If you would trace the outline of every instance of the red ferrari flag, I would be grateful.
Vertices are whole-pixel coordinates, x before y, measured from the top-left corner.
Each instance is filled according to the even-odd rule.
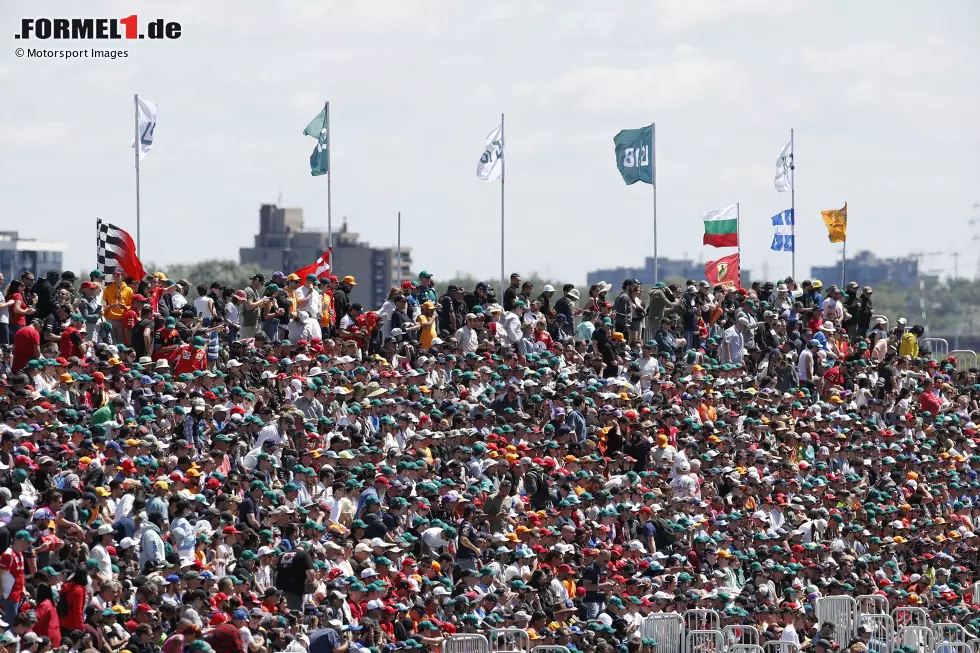
[[[305,279],[308,274],[313,274],[319,279],[329,275],[330,271],[330,267],[331,251],[329,250],[322,255],[312,264],[296,270],[295,273],[301,280]]]
[[[705,272],[706,278],[710,284],[736,288],[740,287],[740,263],[739,254],[736,253],[716,260],[707,262],[705,268]]]

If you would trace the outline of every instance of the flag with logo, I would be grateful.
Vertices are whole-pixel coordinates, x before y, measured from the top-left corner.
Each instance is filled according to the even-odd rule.
[[[720,285],[737,288],[739,287],[740,269],[740,258],[738,253],[736,253],[716,260],[707,262],[705,268],[705,277],[712,286]]]
[[[157,105],[153,102],[140,97],[137,94],[136,99],[138,122],[139,146],[139,159],[141,160],[152,149],[158,110]],[[134,139],[132,146],[137,147],[136,139]]]
[[[325,107],[317,115],[305,128],[303,134],[317,139],[317,144],[310,157],[311,176],[319,176],[329,173],[329,121]]]
[[[614,142],[617,167],[625,183],[629,185],[639,182],[656,185],[654,150],[655,146],[654,125],[639,128],[621,130],[614,138]]]
[[[331,251],[330,249],[318,258],[316,262],[295,271],[295,274],[303,281],[308,275],[313,274],[318,279],[329,276],[330,268]]]
[[[128,232],[112,224],[97,219],[97,269],[108,275],[112,275],[118,268],[128,277],[141,280],[146,276],[142,263],[136,253],[136,246]]]
[[[846,201],[844,205],[841,209],[821,211],[821,215],[828,229],[828,235],[830,243],[838,243],[846,241],[847,222],[847,205]]]
[[[738,205],[731,205],[721,209],[712,210],[702,215],[705,231],[702,244],[717,247],[738,247]]]
[[[504,171],[503,150],[504,146],[503,127],[502,123],[498,127],[489,134],[486,140],[484,152],[482,154],[479,161],[476,173],[479,179],[486,181],[491,181],[503,178]]]
[[[771,219],[774,229],[774,237],[770,249],[774,251],[784,251],[791,252],[795,251],[795,241],[794,230],[795,218],[793,209],[788,209],[773,216]]]
[[[793,149],[793,139],[791,139],[781,151],[776,163],[776,174],[774,182],[777,192],[783,192],[793,189],[794,154]]]

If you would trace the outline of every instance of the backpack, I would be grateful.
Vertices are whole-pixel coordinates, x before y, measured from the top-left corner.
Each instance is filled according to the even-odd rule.
[[[58,616],[61,618],[68,616],[70,606],[69,606],[67,598],[67,593],[63,591],[59,594],[58,602],[56,608]]]

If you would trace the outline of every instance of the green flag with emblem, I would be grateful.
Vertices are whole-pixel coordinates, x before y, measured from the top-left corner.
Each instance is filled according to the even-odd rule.
[[[329,116],[325,106],[307,126],[303,134],[317,139],[317,144],[310,157],[311,173],[314,177],[329,173]]]
[[[627,186],[639,182],[655,185],[654,140],[653,124],[642,128],[621,130],[614,138],[617,167]]]

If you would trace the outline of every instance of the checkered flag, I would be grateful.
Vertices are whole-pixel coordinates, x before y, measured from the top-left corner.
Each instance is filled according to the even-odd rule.
[[[142,265],[137,255],[135,245],[130,235],[124,230],[110,223],[104,222],[99,218],[97,222],[97,269],[108,275],[113,275],[118,268],[127,276],[137,279],[142,279],[146,276]]]

